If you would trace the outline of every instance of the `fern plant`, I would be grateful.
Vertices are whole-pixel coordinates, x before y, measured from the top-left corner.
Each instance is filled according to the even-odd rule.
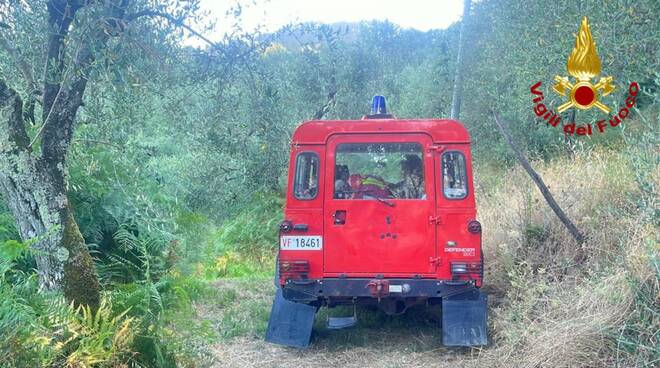
[[[134,319],[126,316],[128,309],[117,315],[113,315],[111,305],[104,299],[96,312],[91,310],[89,306],[79,306],[73,318],[66,321],[59,325],[65,340],[57,342],[55,346],[58,351],[73,350],[66,357],[66,367],[79,367],[83,368],[95,366],[112,366],[114,362],[125,360],[131,353],[130,349],[134,336],[132,329]],[[72,304],[69,308],[73,308]]]
[[[231,220],[225,222],[219,231],[217,236],[215,253],[228,259],[226,265],[220,265],[222,275],[233,268],[235,262],[254,263],[261,272],[272,263],[268,261],[273,258],[277,244],[277,227],[281,219],[282,200],[278,196],[271,194],[261,194],[253,204]],[[223,259],[217,258],[215,268],[218,263],[225,263]]]
[[[168,260],[170,251],[173,243],[162,236],[140,232],[124,224],[114,233],[113,238],[116,246],[104,255],[105,260],[98,263],[99,276],[107,283],[125,283],[137,281],[157,280],[163,276],[172,265]]]

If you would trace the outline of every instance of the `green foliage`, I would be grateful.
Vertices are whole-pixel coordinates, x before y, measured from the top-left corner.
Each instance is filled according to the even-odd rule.
[[[136,338],[133,346],[135,350],[135,361],[144,366],[165,367],[173,367],[179,364],[190,363],[197,355],[204,355],[204,352],[196,351],[187,344],[203,336],[189,336],[195,331],[187,329],[195,324],[194,313],[190,306],[192,302],[207,294],[206,286],[194,278],[169,275],[162,278],[157,282],[146,281],[117,285],[113,293],[115,310],[129,309],[128,315],[136,319]],[[175,330],[173,326],[185,326],[182,331]]]
[[[207,352],[188,346],[190,342],[213,335],[209,330],[203,335],[190,335],[191,331],[173,329],[172,325],[188,326],[197,323],[190,303],[208,293],[206,286],[193,278],[176,275],[164,275],[158,282],[142,281],[119,285],[107,294],[98,310],[92,311],[84,307],[74,308],[66,303],[60,294],[38,292],[37,276],[11,270],[11,265],[4,261],[0,261],[0,354],[0,366],[27,367],[55,365],[97,367],[113,366],[131,361],[142,366],[164,367],[189,366],[197,359],[205,359]]]
[[[645,366],[647,362],[657,362],[660,358],[660,348],[657,343],[657,335],[660,330],[660,312],[658,308],[660,301],[660,286],[658,280],[660,280],[660,262],[654,240],[648,238],[647,247],[648,268],[655,271],[648,280],[640,280],[630,276],[627,280],[633,293],[633,305],[623,325],[614,337],[617,342],[617,348],[633,358],[629,359],[639,366]]]
[[[10,269],[10,264],[0,260],[0,365],[7,366],[38,366],[41,362],[53,360],[52,355],[47,349],[43,349],[34,339],[43,330],[38,322],[38,315],[36,311],[43,306],[43,297],[32,295],[37,289],[36,276],[25,277],[20,280],[13,280],[11,285],[8,280]],[[14,347],[24,345],[21,350]]]
[[[9,212],[4,206],[4,202],[0,200],[0,243],[9,240],[14,240],[21,239],[15,227],[15,221],[12,216]]]
[[[159,280],[173,265],[172,259],[174,250],[171,242],[158,235],[141,232],[137,235],[125,225],[120,225],[113,238],[116,247],[101,254],[108,261],[99,264],[99,273],[109,282],[123,282]]]
[[[230,220],[225,221],[218,231],[212,250],[213,254],[217,255],[210,267],[217,276],[239,277],[272,271],[271,267],[273,263],[274,255],[278,245],[278,226],[282,219],[282,200],[279,196],[272,194],[256,194],[254,202]]]
[[[125,318],[127,310],[113,316],[111,308],[105,299],[96,311],[91,311],[89,306],[81,306],[74,312],[69,314],[74,318],[53,321],[53,325],[61,334],[61,340],[55,344],[56,349],[69,352],[65,359],[66,365],[72,367],[113,366],[129,357],[131,353],[130,348],[134,335],[132,318]]]
[[[38,292],[34,260],[7,207],[0,203],[0,366],[27,366],[75,363],[82,365],[196,366],[207,360],[206,340],[263,335],[272,291],[249,277],[270,275],[277,246],[292,129],[318,114],[324,119],[355,119],[366,113],[373,94],[385,94],[392,112],[399,118],[448,117],[453,85],[459,26],[425,32],[401,28],[389,22],[330,25],[309,24],[290,26],[272,35],[236,33],[214,46],[197,49],[183,45],[184,32],[175,24],[146,17],[129,24],[95,59],[68,159],[69,199],[85,241],[92,249],[107,300],[98,312],[71,309],[58,295]],[[625,147],[639,189],[628,198],[646,228],[658,225],[657,184],[657,93],[660,83],[656,51],[659,40],[657,6],[654,1],[528,2],[509,0],[474,1],[472,21],[468,26],[462,119],[472,134],[480,187],[500,189],[506,182],[501,167],[514,161],[491,121],[489,110],[495,107],[509,123],[516,138],[531,157],[547,160],[600,145],[613,150]],[[621,103],[627,81],[638,80],[644,91],[638,99],[639,118],[584,142],[565,138],[560,130],[538,123],[531,110],[530,85],[541,79],[548,101],[553,75],[564,75],[566,59],[574,43],[573,35],[582,16],[588,14],[605,73],[614,76],[618,90],[604,101],[611,106]],[[500,315],[512,342],[530,323],[525,318],[540,308],[538,299],[569,296],[560,292],[541,266],[548,260],[545,251],[559,239],[546,219],[531,219],[539,204],[523,196],[520,238],[524,246],[499,249],[500,278],[510,286],[507,296],[513,303]],[[639,365],[657,360],[657,327],[658,263],[652,246],[657,239],[647,239],[649,250],[638,264],[627,264],[628,285],[634,293],[634,305],[614,338]],[[0,5],[0,21],[12,26],[0,29],[29,65],[43,65],[44,50],[38,48],[47,36],[44,2],[12,1]],[[203,29],[197,2],[139,0],[131,3],[130,12],[148,9],[173,13],[182,23]],[[0,53],[0,77],[26,97],[30,92],[12,58],[2,49]],[[191,305],[202,298],[216,299],[217,318],[211,322],[199,322]],[[244,278],[214,293],[201,279]],[[576,262],[572,254],[554,260],[562,270]],[[597,117],[593,112],[578,112],[577,122],[591,122]],[[595,214],[615,212],[622,207],[603,208],[594,205]],[[637,268],[657,270],[653,277],[636,275]],[[27,128],[32,139],[42,126],[37,123]],[[122,332],[127,323],[133,328],[131,337]],[[579,295],[586,300],[593,281]],[[359,332],[350,341],[365,342]],[[85,34],[73,34],[77,42]]]
[[[4,204],[0,196],[0,260],[7,262],[11,262],[19,258],[25,252],[27,245],[19,241],[20,237],[15,226],[15,221]]]
[[[12,261],[20,257],[27,250],[27,246],[23,243],[16,240],[10,239],[11,240],[6,240],[2,243],[0,243],[0,259],[8,261]]]
[[[9,273],[13,273],[7,263],[0,261],[0,365],[15,367],[56,366],[79,367],[111,367],[130,358],[132,349],[131,342],[134,335],[132,327],[133,319],[125,317],[125,312],[111,313],[110,301],[105,298],[97,311],[92,311],[87,307],[74,308],[66,303],[61,295],[39,293],[35,275],[15,274],[10,277]]]
[[[650,231],[643,240],[645,247],[639,266],[631,262],[626,262],[628,273],[627,281],[634,295],[631,310],[617,335],[615,336],[620,350],[631,357],[631,361],[640,367],[660,360],[660,349],[657,342],[657,336],[660,329],[660,262],[658,258],[657,233]],[[637,206],[640,214],[635,220],[640,222],[642,227],[656,230],[660,220],[660,210],[658,210],[658,188],[660,157],[657,153],[658,137],[655,130],[660,120],[660,112],[657,107],[660,94],[658,90],[653,91],[646,90],[642,91],[653,103],[653,107],[642,112],[638,110],[640,125],[637,129],[625,132],[626,150],[628,162],[633,171],[638,190],[629,195],[629,201]],[[640,275],[638,267],[649,269],[650,273]],[[656,83],[660,83],[660,74],[655,73]]]
[[[529,224],[525,229],[524,234],[526,241],[531,245],[529,246],[534,246],[534,244],[541,243],[546,240],[548,235],[545,229],[541,225],[533,224]]]
[[[473,19],[468,28],[468,44],[466,62],[466,73],[461,120],[466,123],[473,137],[478,158],[504,160],[511,156],[492,121],[489,109],[496,109],[508,122],[516,140],[533,156],[548,159],[568,150],[578,140],[587,145],[599,144],[608,145],[621,140],[621,129],[610,129],[604,134],[597,133],[589,139],[565,139],[561,129],[552,127],[538,119],[532,110],[530,86],[539,81],[543,83],[541,88],[545,95],[545,103],[554,110],[560,103],[552,89],[554,75],[566,75],[566,61],[575,43],[574,35],[583,16],[588,16],[602,66],[603,75],[613,76],[617,87],[613,94],[604,98],[604,102],[617,110],[624,103],[629,81],[637,81],[648,88],[658,89],[658,81],[652,79],[658,68],[658,58],[648,58],[646,48],[656,49],[660,38],[657,17],[657,4],[653,1],[574,2],[570,1],[528,3],[514,0],[491,0],[474,3]],[[577,110],[575,122],[588,123],[604,118],[597,109],[590,111]],[[564,122],[569,122],[569,112],[564,112],[562,118]]]

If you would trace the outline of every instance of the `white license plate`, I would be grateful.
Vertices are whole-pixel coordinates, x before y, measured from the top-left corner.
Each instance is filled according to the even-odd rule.
[[[394,293],[401,293],[402,291],[402,285],[389,285],[389,292]]]
[[[322,236],[282,236],[280,239],[280,250],[322,250]]]

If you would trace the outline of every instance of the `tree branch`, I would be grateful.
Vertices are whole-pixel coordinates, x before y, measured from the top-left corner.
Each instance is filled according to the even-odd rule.
[[[65,58],[65,54],[62,49],[64,45],[65,38],[69,33],[69,28],[77,11],[87,4],[80,1],[58,0],[50,0],[47,5],[48,15],[48,25],[50,33],[48,41],[46,62],[44,69],[43,112],[43,122],[50,113],[57,96],[60,92],[63,81]]]
[[[314,120],[319,120],[323,118],[331,109],[335,105],[336,101],[336,95],[337,91],[335,90],[336,91],[331,91],[328,95],[328,101],[314,114],[313,119]]]
[[[10,56],[13,60],[17,67],[20,71],[24,78],[28,87],[30,95],[35,94],[39,94],[39,89],[37,85],[31,68],[25,61],[18,52],[8,41],[1,33],[0,35],[0,45]]]
[[[150,18],[158,17],[163,18],[167,20],[171,23],[177,26],[181,27],[185,29],[211,46],[217,49],[218,45],[191,27],[185,24],[182,19],[178,19],[169,14],[161,12],[150,10],[143,10],[136,13],[130,14],[125,17],[127,22],[131,22],[140,18],[145,17],[152,17]]]
[[[24,119],[33,123],[35,122],[34,113],[35,103],[39,100],[39,96],[41,93],[35,81],[31,67],[27,64],[20,54],[8,41],[1,33],[0,35],[0,45],[10,56],[25,79],[28,89],[28,98],[26,106],[24,110]]]
[[[0,111],[9,110],[6,123],[0,122],[0,126],[6,124],[7,139],[9,140],[10,148],[12,144],[20,149],[27,150],[28,148],[29,139],[25,127],[22,116],[22,102],[19,96],[14,90],[7,86],[3,80],[0,80]],[[2,147],[2,140],[0,140],[0,148],[4,150],[8,147]],[[0,118],[4,118],[4,114],[0,114]]]
[[[511,148],[514,152],[518,160],[523,167],[535,183],[550,207],[574,238],[578,244],[584,243],[585,237],[568,217],[557,203],[540,176],[536,172],[515,144],[505,124],[501,122],[497,113],[491,110],[496,123]]]
[[[42,147],[42,156],[53,162],[62,162],[65,157],[72,139],[75,126],[75,116],[82,103],[88,80],[89,70],[95,59],[94,51],[105,47],[110,37],[109,27],[113,28],[110,19],[122,19],[129,0],[122,0],[119,5],[110,4],[107,9],[106,17],[99,20],[97,26],[94,30],[93,35],[83,37],[79,48],[75,51],[71,67],[71,82],[60,81],[58,90],[51,102],[51,110],[46,117],[40,133],[43,132]],[[58,64],[64,66],[64,53],[58,53]],[[52,114],[56,123],[47,124]],[[61,33],[67,35],[69,30]]]

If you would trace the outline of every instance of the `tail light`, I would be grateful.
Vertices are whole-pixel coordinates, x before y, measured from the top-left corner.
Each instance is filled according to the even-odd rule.
[[[451,272],[453,280],[481,280],[483,277],[483,266],[481,262],[451,262]]]
[[[290,232],[293,228],[293,224],[291,221],[287,220],[284,221],[279,224],[279,228],[280,232],[286,233]]]
[[[467,228],[470,233],[474,234],[478,234],[482,232],[482,228],[480,222],[476,221],[477,220],[473,220],[468,223],[468,227]]]
[[[309,262],[305,260],[279,260],[279,267],[280,277],[287,279],[307,279],[309,272]]]

